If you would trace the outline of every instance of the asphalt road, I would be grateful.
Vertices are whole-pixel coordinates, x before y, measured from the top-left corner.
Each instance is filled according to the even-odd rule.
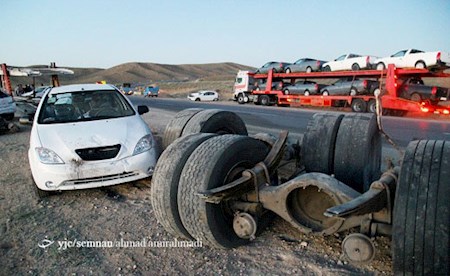
[[[250,132],[266,132],[277,133],[282,130],[288,130],[291,136],[301,136],[306,130],[308,121],[316,112],[338,112],[333,110],[290,108],[258,106],[252,104],[240,105],[235,102],[195,102],[184,99],[152,98],[144,98],[141,96],[130,96],[130,100],[136,105],[146,105],[150,108],[162,109],[167,111],[176,112],[188,108],[221,109],[235,112],[242,118],[248,127]],[[450,117],[434,119],[430,118],[392,117],[387,116],[382,118],[382,122],[384,130],[394,141],[401,148],[405,148],[410,140],[421,139],[450,140]]]

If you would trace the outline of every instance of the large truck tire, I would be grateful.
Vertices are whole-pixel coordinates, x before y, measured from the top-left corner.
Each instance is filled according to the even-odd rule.
[[[160,224],[164,227],[167,232],[177,237],[188,239],[192,239],[191,235],[187,232],[182,223],[179,215],[177,198],[179,181],[184,166],[189,157],[196,148],[205,141],[215,136],[215,134],[199,133],[183,137],[170,144],[160,157],[158,161],[152,178],[151,193],[151,201],[156,218]]]
[[[335,144],[338,130],[341,122],[344,115],[340,114],[322,113],[316,113],[308,123],[306,132],[303,138],[301,150],[302,163],[303,163],[307,172],[319,172],[327,174],[333,174],[333,168]]]
[[[336,139],[334,158],[334,173],[336,178],[359,192],[364,192],[368,190],[372,182],[380,178],[381,172],[381,138],[376,120],[376,116],[372,114],[368,115],[358,114],[349,114],[344,116],[340,124]]]
[[[182,132],[186,125],[193,116],[203,110],[199,108],[188,108],[190,109],[185,109],[177,113],[173,119],[169,123],[166,127],[164,132],[163,139],[163,149],[167,148],[170,144],[178,138],[182,136]]]
[[[222,186],[227,184],[240,177],[242,171],[251,168],[257,163],[262,161],[268,153],[270,148],[265,142],[245,136],[231,135],[224,135],[213,137],[202,144],[194,151],[186,163],[181,176],[178,191],[178,203],[181,219],[184,226],[191,236],[198,240],[202,240],[206,244],[218,248],[232,248],[247,243],[249,240],[239,238],[235,233],[233,229],[233,221],[234,215],[227,201],[218,204],[208,203],[198,196],[198,192]]]
[[[209,110],[204,110],[194,115],[187,123],[183,130],[182,135],[183,136],[196,133],[206,133],[229,134],[248,135],[247,130],[245,124],[240,117],[236,114],[232,112],[215,109],[211,109]]]
[[[395,275],[450,275],[450,145],[450,141],[422,141],[412,141],[408,146],[403,161],[399,178],[394,205],[393,222],[393,267]]]

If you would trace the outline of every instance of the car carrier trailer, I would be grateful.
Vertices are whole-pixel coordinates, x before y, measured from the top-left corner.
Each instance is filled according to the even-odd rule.
[[[397,68],[391,63],[386,70],[369,70],[326,72],[296,73],[275,73],[271,71],[267,74],[256,74],[248,73],[255,79],[266,81],[265,90],[255,90],[250,93],[242,93],[236,97],[240,103],[244,103],[252,101],[256,104],[267,105],[292,106],[345,107],[346,106],[351,107],[353,112],[375,112],[377,97],[385,115],[402,115],[407,112],[411,112],[434,113],[448,115],[450,114],[450,108],[428,101],[414,101],[400,97],[397,87],[399,79],[415,76],[415,77],[450,78],[450,75],[442,72],[433,72],[426,69],[409,69]],[[307,96],[301,95],[285,95],[281,90],[271,90],[273,81],[289,80],[292,84],[299,79],[337,79],[342,77],[365,78],[378,79],[381,84],[379,89],[374,90],[375,94],[351,96],[351,95],[334,96],[312,95]]]
[[[235,113],[218,110],[186,109],[178,113],[166,128],[163,139],[165,148],[156,166],[152,181],[151,200],[156,218],[168,232],[177,237],[188,240],[199,240],[211,247],[224,249],[240,246],[250,242],[274,219],[274,213],[303,233],[311,235],[331,235],[338,232],[347,233],[342,245],[343,253],[350,262],[358,264],[368,264],[374,257],[376,249],[370,238],[376,235],[392,236],[393,270],[396,275],[450,275],[449,251],[450,241],[450,141],[433,141],[429,140],[413,141],[407,147],[401,163],[381,173],[381,135],[375,114],[356,114],[318,113],[313,116],[301,141],[291,141],[288,132],[282,131],[277,138],[265,133],[248,136],[244,122]],[[289,178],[280,178],[280,171],[286,161],[296,165],[289,170]]]

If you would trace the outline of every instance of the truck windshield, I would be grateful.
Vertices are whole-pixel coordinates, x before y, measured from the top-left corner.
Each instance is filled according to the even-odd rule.
[[[120,93],[114,90],[101,90],[97,91],[82,91],[62,93],[55,94],[49,93],[42,104],[38,117],[38,123],[43,124],[64,123],[73,122],[88,121],[131,116],[135,114],[135,112],[131,106]]]

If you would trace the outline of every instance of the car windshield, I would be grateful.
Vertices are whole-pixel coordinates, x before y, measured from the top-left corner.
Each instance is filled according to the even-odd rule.
[[[83,91],[60,93],[55,94],[49,93],[45,99],[40,110],[38,119],[38,123],[43,124],[64,123],[73,122],[88,121],[131,116],[135,114],[135,112],[131,106],[120,93],[114,90],[100,90],[98,91]]]

